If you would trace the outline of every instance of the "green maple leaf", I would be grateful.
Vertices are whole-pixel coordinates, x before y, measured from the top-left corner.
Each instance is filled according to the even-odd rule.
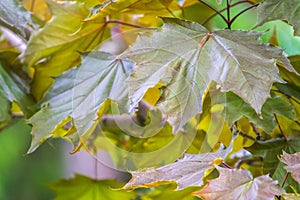
[[[18,0],[3,0],[1,1],[0,2],[0,24],[9,28],[13,30],[17,33],[26,38],[29,37],[31,30],[30,26],[34,26],[34,24],[31,19],[30,12],[26,11],[26,10]]]
[[[33,138],[31,147],[28,152],[34,151],[42,142],[49,138],[57,126],[62,123],[66,123],[65,120],[70,121],[69,117],[73,118],[72,123],[77,131],[76,133],[79,137],[88,131],[93,126],[94,122],[98,117],[97,111],[101,108],[102,103],[108,98],[115,100],[119,105],[121,112],[125,112],[128,99],[128,94],[127,85],[123,83],[132,71],[133,63],[116,59],[113,55],[102,52],[93,52],[85,56],[81,65],[78,67],[68,71],[56,78],[55,84],[53,86],[47,93],[42,104],[43,105],[42,109],[29,119],[28,122],[33,125],[32,132]]]
[[[88,200],[97,199],[114,200],[118,199],[127,200],[131,200],[136,197],[136,193],[118,190],[114,190],[113,188],[118,188],[122,187],[123,183],[118,182],[114,180],[109,179],[101,180],[94,180],[82,175],[77,174],[74,178],[66,180],[61,180],[55,183],[50,186],[52,190],[57,194],[55,200],[71,200],[69,199],[78,200]]]
[[[5,123],[6,122],[10,119],[10,114],[11,104],[14,100],[17,103],[22,110],[24,112],[25,116],[31,116],[35,110],[35,102],[34,102],[32,97],[25,93],[27,92],[22,89],[23,88],[24,88],[25,83],[22,84],[24,85],[20,85],[14,81],[10,75],[4,68],[0,63],[0,99],[1,104],[0,113],[0,126],[1,128],[1,123]]]
[[[264,173],[269,174],[275,179],[279,181],[281,183],[284,181],[285,177],[286,171],[284,168],[284,164],[280,162],[278,158],[282,153],[282,151],[284,151],[288,153],[292,153],[299,152],[300,150],[300,139],[298,138],[292,139],[288,141],[285,140],[280,138],[276,138],[278,139],[273,139],[266,141],[257,141],[251,146],[245,149],[251,152],[254,156],[259,156],[263,158],[264,165],[263,166]],[[293,180],[292,179],[291,177],[288,177],[287,181],[285,186],[290,185],[292,185],[299,190],[299,184]]]
[[[129,78],[130,94],[134,106],[141,100],[148,88],[154,87],[158,83],[164,83],[163,94],[159,106],[162,111],[168,115],[168,120],[173,127],[173,131],[176,132],[193,116],[202,111],[202,97],[210,82],[215,80],[221,87],[222,91],[232,91],[252,106],[257,113],[260,113],[265,100],[269,97],[269,92],[271,87],[274,82],[282,82],[275,65],[276,61],[280,62],[290,71],[294,71],[288,60],[283,54],[282,50],[271,46],[261,44],[258,39],[261,33],[241,31],[222,30],[211,33],[199,24],[182,20],[169,18],[163,18],[165,24],[161,31],[155,32],[152,35],[146,34],[140,36],[135,44],[126,52],[120,57],[131,59],[136,62],[136,66],[135,73]]]
[[[149,188],[147,189],[143,189],[144,193],[140,194],[141,198],[147,200],[159,200],[168,199],[172,198],[172,200],[197,200],[199,199],[192,194],[192,193],[200,189],[198,188],[200,187],[189,187],[182,190],[176,190],[177,186],[177,183],[175,182],[160,182],[158,186]]]
[[[293,25],[295,31],[295,35],[299,35],[300,33],[300,18],[299,20],[300,11],[299,7],[300,5],[300,1],[298,0],[268,0],[264,0],[262,4],[258,6],[258,21],[256,25],[256,27],[262,25],[267,22],[269,21],[278,20],[286,20],[292,25]]]
[[[218,90],[210,89],[209,97],[211,98],[213,106],[220,105],[224,106],[222,113],[227,123],[231,126],[238,120],[245,116],[252,122],[256,125],[261,128],[267,133],[271,134],[274,129],[277,125],[274,114],[280,115],[292,120],[297,119],[293,111],[293,106],[288,103],[278,96],[267,99],[263,106],[261,110],[261,116],[258,116],[255,111],[250,105],[243,101],[240,97],[235,94],[231,92],[222,93]]]

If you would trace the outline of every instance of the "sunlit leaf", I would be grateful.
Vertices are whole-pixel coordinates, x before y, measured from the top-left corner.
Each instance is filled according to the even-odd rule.
[[[215,160],[224,159],[228,153],[227,150],[221,150],[215,153],[197,154],[187,154],[181,159],[174,163],[158,168],[152,168],[145,170],[135,171],[131,172],[133,178],[123,187],[126,188],[151,187],[159,184],[159,182],[168,181],[176,181],[178,184],[178,189],[182,189],[191,186],[201,186],[203,183],[202,179],[204,176],[206,171],[212,168]]]
[[[22,0],[23,3],[25,8],[31,12],[42,20],[44,21],[48,21],[50,19],[51,15],[47,5],[45,1],[46,0]]]
[[[111,179],[99,180],[94,180],[82,175],[76,174],[74,178],[61,180],[51,185],[50,187],[56,194],[55,200],[69,200],[73,199],[80,200],[97,199],[114,200],[118,199],[127,200],[131,200],[136,197],[136,193],[132,192],[128,192],[120,190],[115,189],[120,188],[124,184]]]
[[[287,165],[283,168],[287,170],[287,172],[290,172],[293,178],[299,183],[300,183],[300,152],[299,152],[292,154],[288,154],[285,152],[284,151],[282,157],[279,158],[279,160]]]
[[[69,70],[57,78],[53,86],[46,95],[42,104],[43,105],[42,109],[29,119],[29,123],[33,125],[32,133],[33,139],[29,152],[33,151],[44,141],[49,138],[57,125],[69,116],[73,117],[73,124],[77,131],[78,136],[82,135],[95,123],[92,121],[98,118],[97,113],[103,102],[108,98],[115,100],[119,105],[122,111],[126,110],[126,105],[128,101],[127,97],[128,93],[126,84],[124,84],[125,79],[128,77],[132,70],[133,64],[128,61],[123,61],[115,58],[110,54],[102,52],[94,52],[86,55],[82,63],[79,67]]]
[[[296,194],[290,193],[286,193],[281,196],[285,199],[283,200],[299,200],[299,198],[300,196]]]
[[[275,60],[284,64],[290,71],[294,71],[287,58],[282,55],[282,51],[277,48],[261,44],[258,40],[260,33],[224,30],[209,33],[205,28],[198,24],[177,19],[167,18],[163,18],[165,24],[161,31],[155,32],[151,35],[147,34],[141,35],[138,40],[122,57],[130,58],[136,62],[137,66],[135,72],[129,80],[131,98],[134,106],[141,100],[148,88],[152,87],[161,81],[165,83],[166,87],[159,107],[164,113],[168,115],[168,120],[173,127],[176,133],[191,117],[202,111],[202,96],[209,83],[213,80],[217,82],[221,85],[222,91],[227,91],[231,90],[252,106],[257,113],[260,113],[264,102],[269,96],[269,92],[273,83],[282,81],[275,66]]]
[[[239,199],[250,200],[273,200],[276,195],[280,195],[284,192],[282,188],[279,187],[278,182],[273,180],[267,175],[254,178],[254,179],[249,171],[242,169],[239,170],[216,167],[220,174],[218,178],[213,180],[210,180],[207,185],[205,185],[203,189],[195,194],[206,200],[235,200]]]
[[[258,21],[256,26],[259,26],[269,21],[278,20],[286,20],[291,24],[293,25],[295,31],[295,35],[299,35],[300,33],[299,29],[300,27],[300,21],[298,16],[300,15],[300,8],[299,10],[300,2],[297,0],[291,0],[287,1],[277,0],[264,0],[262,4],[258,6]]]
[[[89,9],[84,6],[84,4],[79,4],[72,1],[55,2],[51,0],[47,0],[47,3],[52,14],[53,15],[50,21],[41,29],[33,34],[29,41],[24,57],[24,62],[30,66],[30,67],[35,66],[35,72],[31,90],[36,99],[40,100],[44,93],[53,84],[53,78],[59,75],[68,69],[77,65],[81,62],[81,57],[79,52],[84,52],[89,51],[96,47],[100,42],[108,38],[110,34],[103,19],[103,21],[98,23],[83,23],[83,21],[89,14]]]

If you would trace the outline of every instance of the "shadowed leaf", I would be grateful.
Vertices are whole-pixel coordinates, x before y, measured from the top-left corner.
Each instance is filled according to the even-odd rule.
[[[11,103],[14,101],[17,103],[22,110],[26,116],[31,116],[35,110],[35,103],[32,98],[32,97],[26,94],[22,89],[25,86],[19,85],[17,84],[7,72],[3,67],[0,63],[0,65],[0,100],[1,104],[0,113],[0,123],[6,121],[10,120],[10,114],[9,112],[11,107]]]
[[[298,0],[290,0],[286,1],[278,0],[264,0],[262,4],[258,6],[258,21],[256,25],[256,27],[262,25],[267,22],[269,21],[278,20],[286,20],[292,25],[293,25],[295,31],[295,35],[299,35],[300,33],[300,18],[299,20],[300,11],[299,6],[300,8],[300,1]]]
[[[24,37],[29,37],[30,33],[32,27],[29,26],[35,25],[34,24],[31,19],[30,12],[26,11],[25,9],[20,2],[21,1],[15,0],[1,0],[0,3],[0,25],[8,26],[9,28],[13,30],[17,33]]]
[[[258,141],[254,143],[255,144],[245,149],[249,151],[255,156],[259,156],[263,158],[263,169],[264,173],[272,175],[271,176],[271,177],[277,180],[281,183],[282,183],[285,177],[286,171],[285,169],[284,171],[284,165],[280,162],[278,158],[282,153],[282,151],[284,151],[288,153],[292,153],[299,152],[300,150],[300,139],[298,138],[293,139],[288,141],[283,140],[285,139],[277,138],[278,139],[273,139],[265,141]],[[299,184],[294,181],[290,176],[286,181],[286,185],[292,185],[298,190],[300,189]]]

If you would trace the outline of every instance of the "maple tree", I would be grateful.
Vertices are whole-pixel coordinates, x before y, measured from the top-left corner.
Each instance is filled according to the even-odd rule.
[[[111,180],[95,180],[78,174],[73,179],[60,181],[50,186],[57,194],[57,199],[120,199],[167,199],[170,195],[174,199],[298,199],[300,190],[299,176],[300,128],[300,77],[299,26],[299,0],[282,1],[278,0],[90,0],[63,1],[53,0],[1,0],[0,5],[0,82],[0,129],[4,129],[15,115],[24,117],[32,127],[32,141],[28,156],[47,140],[59,137],[72,143],[74,147],[73,153],[86,150],[99,161],[104,162],[98,153],[104,150],[109,152],[114,162],[111,167],[131,173],[132,177],[128,183],[122,183]]]

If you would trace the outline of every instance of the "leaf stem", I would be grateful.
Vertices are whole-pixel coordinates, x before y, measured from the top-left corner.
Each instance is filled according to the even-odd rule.
[[[199,0],[199,2],[203,4],[214,11],[215,11],[215,13],[221,17],[226,23],[227,25],[228,23],[228,22],[224,15],[218,10],[209,4],[203,1],[204,0]]]
[[[33,12],[34,6],[35,4],[35,0],[33,0],[31,3],[30,7],[30,11]]]
[[[255,125],[255,124],[251,122],[250,124],[254,132],[256,133],[258,139],[259,137],[260,139],[261,135],[258,129]]]
[[[233,168],[225,162],[223,160],[222,163],[226,168],[231,169]]]
[[[281,125],[280,125],[276,114],[274,114],[275,119],[281,134],[284,138],[287,142],[288,140],[281,127]]]
[[[288,171],[285,175],[284,179],[281,185],[282,188],[284,188],[284,186],[287,180],[289,173]]]
[[[253,8],[258,6],[260,4],[255,4],[245,9],[240,12],[234,17],[229,21],[229,27],[231,27],[231,25],[240,15]]]

